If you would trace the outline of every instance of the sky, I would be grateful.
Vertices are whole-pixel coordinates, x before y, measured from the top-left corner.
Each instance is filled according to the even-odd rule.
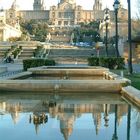
[[[19,9],[24,10],[29,10],[33,9],[33,1],[35,0],[17,0],[17,4],[19,5]],[[88,10],[92,9],[94,2],[94,0],[76,0],[78,6],[79,5],[83,6],[84,9],[90,9]],[[11,5],[14,0],[0,0],[0,8],[8,9]],[[114,0],[102,0],[103,4],[103,8],[108,7],[109,9],[113,9],[113,6]],[[48,8],[52,5],[56,5],[57,4],[59,0],[44,0],[46,5],[46,9],[50,9]],[[131,0],[132,14],[132,16],[135,16],[137,7],[136,2],[138,0]],[[120,0],[125,8],[127,8],[127,0]]]

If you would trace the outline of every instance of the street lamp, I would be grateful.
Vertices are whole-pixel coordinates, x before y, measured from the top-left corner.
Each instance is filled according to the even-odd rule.
[[[118,105],[115,105],[115,120],[114,133],[112,139],[113,140],[118,140],[117,131],[117,122],[118,120],[117,115],[118,109]]]
[[[114,4],[113,5],[115,13],[116,27],[116,31],[115,44],[117,57],[119,57],[118,43],[118,12],[120,5],[120,1],[119,0],[115,0]]]
[[[105,40],[106,54],[108,57],[108,26],[110,22],[109,9],[107,7],[105,10],[105,18],[104,16],[105,27],[106,35]]]
[[[127,122],[127,140],[130,140],[130,136],[131,126],[131,107],[132,106],[128,105],[128,109]]]
[[[98,58],[100,54],[98,53],[100,53],[99,50],[99,41],[100,37],[98,33],[95,38],[96,46],[97,56]]]
[[[128,65],[129,73],[132,74],[133,73],[132,60],[132,49],[131,36],[131,0],[127,0],[128,4],[128,38],[129,48],[129,52]]]

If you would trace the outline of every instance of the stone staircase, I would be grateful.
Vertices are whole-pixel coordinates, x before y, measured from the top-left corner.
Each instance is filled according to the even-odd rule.
[[[3,59],[4,57],[5,52],[9,49],[11,48],[9,47],[0,47],[0,59]]]
[[[20,58],[20,60],[33,57],[33,54],[34,50],[37,46],[38,45],[41,43],[37,41],[19,41],[15,43],[16,45],[21,46],[22,46],[22,50],[23,49],[21,53],[18,57],[19,60]],[[7,43],[8,44],[1,43],[0,46],[0,59],[3,59],[5,52],[9,49],[10,49],[13,44]]]
[[[23,48],[22,52],[21,53],[18,57],[18,59],[23,59],[32,58],[33,56],[34,48]]]
[[[48,56],[49,59],[53,59],[58,63],[68,63],[66,62],[76,63],[87,62],[87,58],[92,56],[96,56],[97,54],[96,49],[88,48],[73,48],[75,49],[71,48],[67,49],[62,48],[64,49],[60,48],[56,49],[57,48],[52,48],[54,49],[50,49],[50,52]],[[109,56],[115,56],[115,49],[113,48],[109,48]],[[106,53],[105,48],[101,48],[103,49],[100,49],[100,56],[106,56]]]
[[[81,57],[84,56],[82,57],[90,56],[93,52],[94,54],[94,50],[92,49],[51,49],[50,52],[50,56],[62,56],[66,57],[71,56]]]
[[[63,63],[81,63],[85,62],[85,63],[87,62],[87,58],[91,55],[92,52],[93,54],[93,50],[88,49],[84,50],[86,49],[71,49],[73,48],[68,49],[64,49],[60,48],[62,49],[58,48],[60,49],[50,49],[50,54],[49,52],[48,58],[51,59],[55,60],[57,64],[58,63],[61,64],[61,63],[65,64]]]
[[[34,49],[36,48],[39,43],[38,41],[21,41],[17,42],[19,46],[22,46],[22,51],[20,55],[19,54],[18,59],[23,60],[23,59],[32,58],[33,56]]]
[[[62,48],[56,48],[46,47],[48,53],[47,58],[52,59],[56,61],[56,63],[65,63],[69,62],[74,63],[87,62],[87,58],[93,56],[97,56],[97,52],[95,48],[65,48],[65,46]],[[21,48],[23,49],[21,53],[18,57],[18,60],[22,60],[24,59],[31,58],[35,55],[33,53],[35,48],[36,48],[39,43],[40,42],[33,42],[28,41],[30,42],[18,42],[18,45],[23,47]],[[10,47],[0,47],[0,58],[3,58],[4,54],[4,52]],[[108,48],[109,56],[115,56],[115,48],[112,47]],[[105,48],[100,48],[100,56],[106,56],[106,53]]]

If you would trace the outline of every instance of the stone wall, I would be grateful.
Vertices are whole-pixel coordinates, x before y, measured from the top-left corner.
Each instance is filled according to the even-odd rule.
[[[40,20],[45,20],[45,21],[49,20],[49,10],[36,10],[38,11],[28,10],[27,11],[25,10],[21,11],[19,11],[19,15],[25,20],[33,20],[31,19]]]
[[[0,25],[0,41],[6,41],[11,37],[20,37],[21,35],[21,31],[7,24],[2,24],[4,25]]]
[[[51,39],[50,42],[58,42],[69,43],[71,38],[71,36],[67,35],[51,35]]]

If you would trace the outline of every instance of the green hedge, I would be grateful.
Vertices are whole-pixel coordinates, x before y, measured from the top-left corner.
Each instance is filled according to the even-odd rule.
[[[88,65],[93,66],[99,66],[99,58],[97,57],[89,57],[88,60]]]
[[[113,57],[99,57],[101,58],[97,57],[92,57],[88,58],[88,64],[91,66],[101,66],[106,67],[110,69],[124,69],[125,65],[124,58],[118,57],[119,58]]]
[[[23,61],[23,67],[25,71],[29,68],[43,66],[51,66],[55,65],[55,61],[54,60],[44,59],[26,59],[24,60]]]

